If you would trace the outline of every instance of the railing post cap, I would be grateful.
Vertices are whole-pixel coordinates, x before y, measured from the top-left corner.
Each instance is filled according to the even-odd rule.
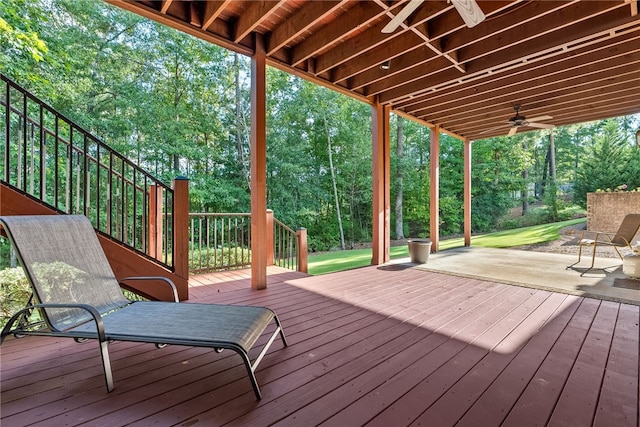
[[[298,227],[297,230],[306,230],[306,228],[304,227]]]
[[[189,178],[188,177],[182,176],[177,176],[173,179],[178,180],[187,180],[188,182]]]

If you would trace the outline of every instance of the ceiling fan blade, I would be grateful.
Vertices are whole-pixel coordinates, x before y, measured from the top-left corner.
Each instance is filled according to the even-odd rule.
[[[512,136],[516,134],[518,127],[519,126],[515,126],[511,127],[508,133],[508,136]]]
[[[464,21],[467,27],[471,28],[483,21],[485,19],[485,15],[478,5],[475,0],[451,0],[451,2],[454,6]]]
[[[535,117],[530,119],[526,119],[530,122],[544,122],[544,121],[552,119],[554,117],[546,115],[548,116],[543,116]]]
[[[548,129],[554,128],[556,126],[551,124],[546,124],[538,123],[528,122],[526,126],[537,128]]]
[[[500,125],[502,126],[498,126],[486,129],[478,133],[481,134],[486,134],[505,127],[505,125]]]
[[[422,4],[424,0],[412,0],[380,31],[383,33],[391,33],[395,31],[402,23],[406,19]]]

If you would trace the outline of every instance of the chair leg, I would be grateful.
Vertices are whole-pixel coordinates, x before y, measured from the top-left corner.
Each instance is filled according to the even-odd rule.
[[[594,242],[593,247],[592,257],[591,264],[589,268],[590,269],[594,268],[595,260],[597,246],[597,242],[598,241]]]
[[[99,343],[102,361],[105,378],[107,390],[109,392],[113,391],[114,386],[112,373],[109,355],[108,348],[108,341],[100,341]]]
[[[578,260],[572,264],[569,265],[565,268],[567,269],[571,269],[576,265],[580,263],[581,259],[582,252],[583,246],[581,242],[579,245],[578,258]]]

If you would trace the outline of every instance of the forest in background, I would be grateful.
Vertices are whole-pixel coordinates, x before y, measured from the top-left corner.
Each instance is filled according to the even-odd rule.
[[[250,208],[249,169],[250,91],[250,59],[96,0],[3,0],[0,4],[0,71],[100,138],[115,149],[165,181],[184,175],[190,179],[191,212],[248,212]],[[272,68],[267,69],[267,172],[268,206],[287,226],[308,228],[310,250],[345,248],[370,240],[372,213],[371,152],[371,113],[370,106]],[[525,217],[529,203],[544,202],[547,210],[530,221],[555,221],[563,218],[562,207],[571,202],[585,207],[587,192],[625,187],[627,191],[640,188],[640,152],[635,143],[635,133],[640,127],[640,117],[630,116],[554,129],[555,169],[550,159],[550,132],[545,130],[472,142],[472,231],[483,232],[510,225],[505,216],[514,206],[522,206]],[[429,128],[394,115],[392,119],[392,155],[391,162],[392,238],[429,236]],[[442,133],[440,156],[440,229],[443,237],[463,232],[462,141]]]

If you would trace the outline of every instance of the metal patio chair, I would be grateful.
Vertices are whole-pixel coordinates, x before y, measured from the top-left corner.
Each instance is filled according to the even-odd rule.
[[[582,270],[581,276],[592,270],[601,270],[606,271],[611,267],[599,268],[594,268],[597,249],[598,246],[605,247],[612,247],[621,260],[624,256],[620,253],[619,248],[627,247],[631,250],[631,244],[634,237],[640,228],[640,213],[633,214],[627,214],[624,218],[617,232],[608,232],[584,230],[580,236],[578,256],[578,260],[574,263],[566,267],[567,269]],[[583,247],[593,247],[592,252],[591,263],[589,267],[577,267],[581,260]]]
[[[107,390],[113,390],[113,380],[108,349],[109,341],[127,341],[153,343],[159,348],[168,344],[211,348],[218,352],[229,348],[240,355],[246,368],[257,399],[262,398],[254,373],[270,346],[279,334],[286,347],[286,339],[279,320],[273,311],[265,307],[185,303],[179,303],[175,286],[169,279],[152,277],[125,278],[118,282],[102,249],[93,226],[86,217],[77,215],[50,215],[46,216],[0,216],[0,222],[16,251],[33,290],[32,300],[29,305],[11,317],[0,336],[0,343],[9,335],[43,335],[74,338],[77,342],[96,339],[99,343]],[[158,281],[172,287],[175,302],[143,301],[131,301],[125,298],[120,288],[121,283],[137,279]],[[252,363],[248,353],[273,319],[276,328]]]

